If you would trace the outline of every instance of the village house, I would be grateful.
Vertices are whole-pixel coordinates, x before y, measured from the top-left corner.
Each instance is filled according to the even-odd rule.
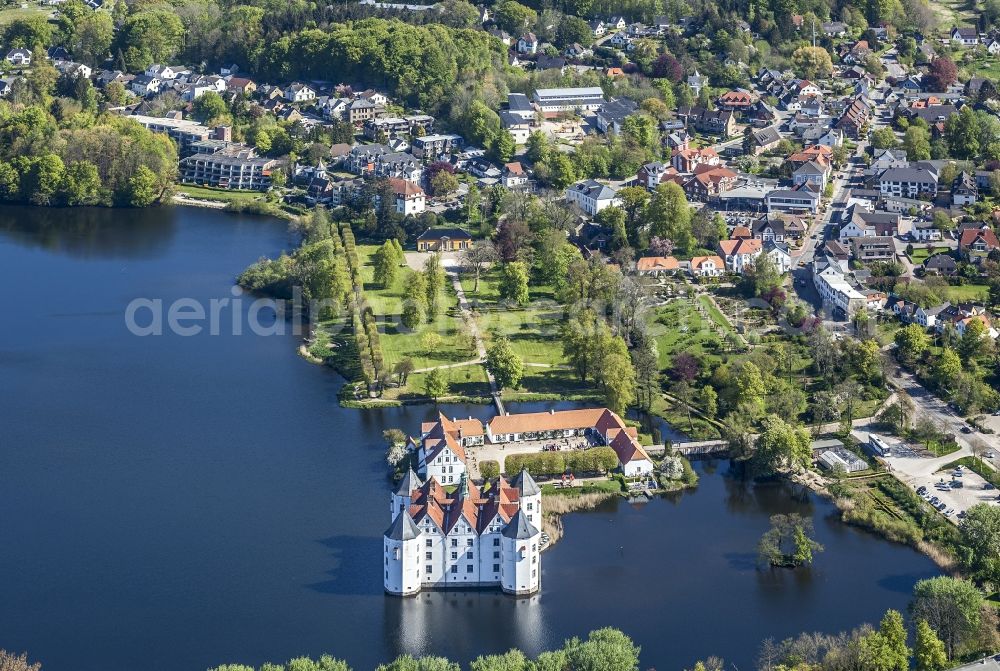
[[[678,260],[672,256],[650,256],[639,258],[636,263],[636,272],[640,275],[649,275],[653,276],[676,272],[680,267]]]
[[[721,164],[721,160],[717,152],[710,147],[705,147],[700,149],[685,149],[674,154],[672,158],[672,164],[679,172],[686,173],[693,173],[699,165],[717,166]]]
[[[316,91],[306,84],[295,82],[284,89],[283,94],[284,98],[289,102],[298,103],[307,102],[316,98]]]
[[[854,259],[863,263],[867,263],[875,261],[885,261],[895,259],[895,249],[892,237],[882,236],[862,236],[856,237],[851,240]]]
[[[723,240],[718,243],[719,256],[723,258],[727,269],[738,274],[743,274],[753,263],[763,251],[763,245],[760,240],[749,238],[751,239]]]
[[[387,181],[395,197],[395,209],[398,214],[405,216],[420,214],[426,210],[426,198],[424,193],[420,186],[409,181],[397,178],[391,178]]]
[[[994,251],[1000,249],[1000,242],[994,232],[987,228],[963,229],[958,245],[959,253],[970,262],[977,263]]]
[[[968,47],[976,46],[979,42],[979,34],[977,28],[966,28],[954,27],[951,33],[951,41],[959,46]]]
[[[516,47],[517,52],[523,54],[536,54],[538,49],[539,43],[538,39],[533,32],[529,32],[519,37]]]
[[[520,162],[509,162],[504,165],[502,171],[502,183],[504,187],[510,190],[514,190],[523,188],[529,186],[529,178],[527,173]]]
[[[725,274],[725,263],[719,256],[713,255],[708,256],[700,256],[692,257],[690,264],[690,271],[693,276],[698,277],[717,277]]]
[[[685,122],[689,128],[693,128],[698,132],[730,137],[735,133],[736,125],[735,115],[732,111],[722,110],[710,110],[700,107],[680,107],[677,112],[677,116]]]
[[[593,217],[607,207],[621,204],[615,188],[592,179],[585,179],[570,186],[565,192],[567,202],[576,204],[581,210]]]
[[[697,202],[708,202],[718,197],[721,193],[734,187],[737,181],[737,173],[723,166],[713,166],[703,164],[695,167],[694,174],[683,186],[688,199]]]
[[[774,149],[779,144],[782,138],[776,127],[770,126],[763,128],[750,131],[752,152],[755,156]]]

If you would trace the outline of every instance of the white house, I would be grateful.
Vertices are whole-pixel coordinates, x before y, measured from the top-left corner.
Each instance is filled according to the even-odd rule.
[[[290,102],[307,102],[316,98],[316,94],[315,90],[305,84],[296,82],[285,88],[283,92],[283,97]]]
[[[404,216],[420,214],[426,210],[426,198],[424,192],[419,185],[399,178],[389,178],[389,184],[395,196],[395,208],[397,213]]]
[[[589,215],[594,216],[599,212],[607,207],[620,205],[621,201],[615,188],[592,179],[586,179],[571,185],[566,191],[566,201],[574,203]]]
[[[964,28],[954,27],[951,33],[951,41],[956,44],[966,47],[976,46],[979,42],[979,34],[977,28]]]
[[[529,32],[519,38],[516,47],[517,53],[528,54],[533,54],[537,53],[539,43],[537,38],[534,33]]]
[[[31,51],[23,48],[13,48],[5,55],[5,60],[13,65],[24,66],[30,65],[32,56]]]
[[[766,241],[763,246],[763,253],[770,258],[775,267],[779,273],[784,274],[790,271],[792,265],[789,250],[787,245],[783,243],[771,241]]]

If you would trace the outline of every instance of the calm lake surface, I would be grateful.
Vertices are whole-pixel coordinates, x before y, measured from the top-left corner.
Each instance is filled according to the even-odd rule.
[[[418,407],[363,412],[337,407],[338,376],[295,355],[298,338],[220,335],[135,337],[125,328],[124,309],[134,298],[228,298],[235,274],[258,257],[294,247],[283,223],[200,210],[88,211],[2,208],[0,220],[0,648],[27,652],[48,671],[197,671],[225,662],[258,663],[330,651],[363,671],[402,652],[440,654],[462,661],[517,645],[532,654],[600,626],[619,625],[643,647],[643,666],[673,671],[714,653],[749,670],[760,640],[809,630],[836,631],[878,619],[887,607],[905,608],[913,582],[937,573],[929,559],[836,522],[831,504],[783,485],[748,486],[728,476],[726,462],[700,462],[698,490],[638,506],[613,502],[596,511],[566,517],[564,539],[545,555],[542,595],[521,601],[490,592],[425,594],[409,601],[382,595],[381,534],[389,523],[381,430],[392,426],[414,431],[435,409]],[[793,511],[812,516],[825,551],[811,570],[774,572],[755,569],[755,546],[772,513]],[[487,406],[447,406],[448,415],[491,416]]]

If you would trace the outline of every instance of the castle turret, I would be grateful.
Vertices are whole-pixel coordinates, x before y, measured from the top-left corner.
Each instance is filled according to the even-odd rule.
[[[411,496],[413,491],[424,484],[417,475],[413,472],[412,468],[408,468],[407,472],[404,476],[395,490],[391,497],[391,520],[395,520],[398,513],[409,508],[411,501]]]
[[[398,595],[412,595],[420,591],[420,540],[421,532],[406,509],[398,514],[384,535],[384,588],[387,593]]]
[[[527,470],[523,469],[510,483],[519,490],[519,508],[526,513],[527,519],[530,523],[540,526],[542,521],[542,505],[541,501],[542,497],[540,489]]]
[[[540,587],[540,531],[527,518],[526,512],[519,509],[514,515],[501,533],[501,588],[508,594],[525,595],[537,592]]]

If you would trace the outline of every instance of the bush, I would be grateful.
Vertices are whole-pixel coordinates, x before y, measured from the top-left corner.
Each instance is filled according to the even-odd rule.
[[[499,463],[495,460],[487,460],[480,462],[479,467],[481,476],[486,480],[492,480],[497,478],[500,473],[500,468]]]

